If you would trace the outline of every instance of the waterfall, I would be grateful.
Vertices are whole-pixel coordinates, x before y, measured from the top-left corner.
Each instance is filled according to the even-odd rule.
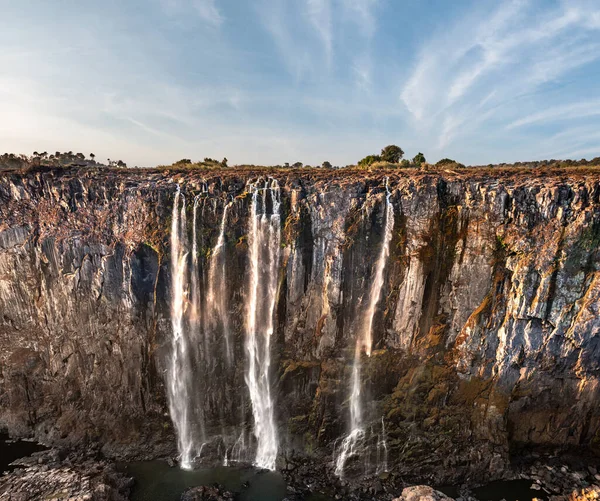
[[[206,300],[206,308],[209,318],[208,331],[213,333],[218,329],[219,323],[222,329],[227,366],[231,367],[233,360],[233,349],[230,338],[229,319],[227,310],[226,295],[223,290],[226,282],[225,232],[228,210],[231,204],[225,203],[222,214],[217,242],[211,253],[208,280],[208,290]]]
[[[387,438],[385,428],[384,420],[382,415],[381,422],[381,433],[377,439],[377,466],[376,473],[379,474],[388,471],[388,457]]]
[[[194,199],[193,212],[192,235],[192,261],[191,284],[191,304],[190,321],[194,327],[198,326],[200,318],[200,290],[198,278],[199,276],[198,250],[197,241],[197,219],[198,205],[200,196],[198,194]]]
[[[361,343],[357,340],[353,365],[352,373],[350,401],[350,433],[343,439],[340,452],[336,458],[335,467],[335,474],[341,477],[343,474],[343,469],[348,458],[356,453],[356,448],[360,441],[364,435],[364,431],[362,427],[362,415],[360,395],[360,353]]]
[[[389,254],[389,246],[391,239],[394,226],[394,209],[390,199],[391,195],[388,184],[387,177],[385,182],[386,194],[386,216],[385,221],[384,236],[379,256],[376,263],[375,272],[370,290],[368,307],[365,314],[365,322],[362,331],[362,347],[367,355],[370,356],[372,348],[372,327],[377,305],[380,299],[382,287],[384,283],[384,272]]]
[[[185,199],[177,186],[172,212],[171,233],[171,270],[172,274],[171,317],[172,328],[171,355],[167,372],[168,401],[170,412],[177,434],[181,465],[184,469],[188,469],[192,466],[194,443],[194,431],[191,417],[190,396],[189,392],[191,372],[189,346],[184,327],[184,316],[187,297],[187,282],[186,278],[187,258],[187,243]]]
[[[276,180],[266,181],[261,189],[258,184],[251,185],[252,197],[249,229],[250,281],[246,312],[246,332],[247,370],[245,377],[251,399],[254,422],[254,434],[258,442],[255,460],[255,465],[262,468],[275,469],[278,445],[274,419],[274,411],[270,388],[271,340],[274,330],[274,315],[277,293],[281,233],[280,222],[280,189]],[[267,214],[270,195],[271,215]]]
[[[343,439],[340,451],[335,461],[335,473],[341,478],[347,458],[357,453],[357,448],[365,433],[363,426],[360,377],[361,371],[361,353],[363,349],[367,356],[371,356],[372,344],[372,330],[374,317],[381,295],[381,291],[384,281],[384,272],[389,254],[389,246],[392,236],[394,224],[394,209],[390,199],[391,195],[388,184],[388,177],[385,182],[386,193],[385,220],[384,234],[380,252],[375,265],[375,272],[369,294],[369,299],[360,334],[357,338],[354,355],[351,384],[350,403],[350,433]]]

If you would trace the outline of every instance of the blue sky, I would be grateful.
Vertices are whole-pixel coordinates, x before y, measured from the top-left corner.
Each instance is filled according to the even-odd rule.
[[[410,158],[421,150],[431,162],[447,156],[469,164],[549,158],[590,158],[600,155],[600,3],[596,0],[541,1],[383,0],[68,0],[0,0],[3,15],[0,19],[0,150],[15,152],[74,150],[140,165],[166,164],[181,158],[227,157],[233,163],[331,162],[340,165],[350,164],[390,143],[399,144]]]

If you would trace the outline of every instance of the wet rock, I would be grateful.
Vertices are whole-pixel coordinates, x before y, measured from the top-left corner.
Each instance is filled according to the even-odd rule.
[[[57,451],[47,451],[33,457],[23,458],[15,462],[18,467],[12,471],[0,477],[0,499],[8,501],[32,501],[52,499],[59,500],[127,501],[134,481],[115,470],[113,465],[103,460],[99,460],[84,453],[77,454],[77,461],[73,462],[66,459],[62,461],[57,461]]]
[[[228,501],[234,499],[234,494],[226,490],[222,487],[218,485],[212,486],[201,486],[188,489],[181,495],[181,501]]]
[[[393,501],[438,501],[451,500],[451,498],[429,486],[420,485],[418,486],[413,486],[405,488],[402,492],[402,496]]]

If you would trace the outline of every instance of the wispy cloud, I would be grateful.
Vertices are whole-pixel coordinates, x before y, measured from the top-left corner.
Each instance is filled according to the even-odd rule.
[[[374,35],[376,27],[376,22],[375,9],[378,3],[378,0],[340,0],[342,9],[345,15],[347,15],[354,20],[363,35],[370,38]]]
[[[372,63],[371,59],[369,55],[364,52],[356,57],[353,63],[353,69],[355,77],[356,84],[358,88],[362,90],[367,91],[371,89],[372,83]]]
[[[160,5],[167,14],[174,16],[188,16],[192,13],[195,13],[200,19],[213,26],[219,26],[224,20],[216,4],[216,0],[158,0]]]
[[[447,29],[444,34],[426,43],[419,54],[416,65],[401,91],[400,97],[419,127],[438,137],[438,147],[444,147],[461,135],[465,126],[494,118],[506,117],[521,112],[515,100],[521,96],[533,93],[543,85],[560,78],[569,72],[600,58],[597,31],[600,27],[595,22],[599,12],[598,6],[588,3],[576,2],[562,3],[552,10],[540,11],[539,1],[514,0],[503,4],[490,14],[484,11],[470,15]],[[531,120],[539,122],[556,115],[543,111],[513,122],[509,127],[521,126]]]
[[[336,40],[336,34],[346,35],[350,30],[354,33],[358,33],[365,46],[360,57],[364,61],[368,42],[375,32],[376,24],[375,8],[378,4],[378,0],[304,0],[296,2],[287,2],[283,0],[259,0],[256,4],[257,14],[265,30],[270,34],[285,65],[297,81],[306,77],[319,78],[333,70],[337,48],[342,52],[349,50],[345,45],[347,37],[343,36]]]
[[[203,19],[211,24],[218,26],[223,22],[223,18],[218,9],[216,5],[216,0],[194,0],[194,7],[202,19]]]
[[[333,42],[331,4],[331,0],[306,0],[308,16],[311,22],[322,40],[328,64],[331,64],[333,52]]]
[[[510,129],[542,122],[553,122],[577,118],[580,119],[585,117],[596,116],[600,115],[600,100],[578,102],[566,105],[552,107],[543,111],[539,112],[523,117],[508,124],[507,128]]]
[[[297,23],[297,12],[287,10],[285,0],[259,0],[256,5],[256,13],[262,25],[272,38],[278,53],[289,73],[298,81],[308,74],[314,73],[315,62],[314,58],[306,44],[295,38],[295,30]]]

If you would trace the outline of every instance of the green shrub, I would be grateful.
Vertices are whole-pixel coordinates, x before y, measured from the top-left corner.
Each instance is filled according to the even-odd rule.
[[[378,155],[368,155],[359,161],[358,166],[360,168],[367,168],[369,167],[376,162],[377,162],[381,161],[381,157]]]
[[[404,154],[403,150],[399,147],[395,145],[388,145],[381,150],[380,156],[382,161],[390,163],[395,163],[395,164],[399,163],[402,158]]]

